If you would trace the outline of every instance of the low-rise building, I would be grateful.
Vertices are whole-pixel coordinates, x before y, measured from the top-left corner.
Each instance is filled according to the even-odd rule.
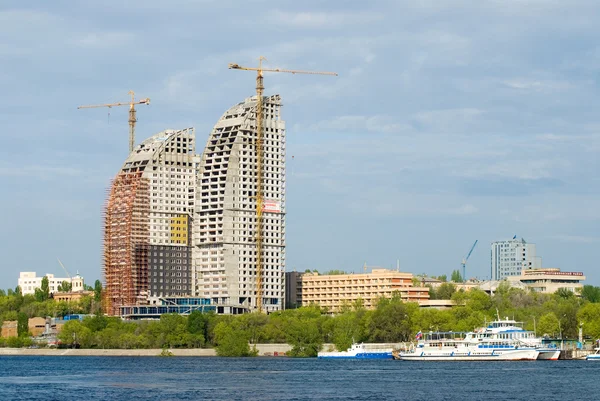
[[[300,295],[299,302],[301,306],[306,306],[314,303],[326,308],[331,312],[336,312],[345,304],[350,304],[360,299],[366,308],[371,309],[375,307],[377,300],[381,297],[391,298],[395,292],[399,293],[402,300],[409,302],[418,302],[429,299],[429,288],[413,286],[413,274],[385,269],[373,269],[371,273],[353,274],[323,275],[316,273],[306,273],[297,275],[297,282],[296,287]]]
[[[47,274],[44,276],[38,277],[36,272],[21,272],[18,281],[18,285],[21,289],[22,295],[31,294],[35,294],[35,289],[41,289],[42,281],[44,277],[48,277],[49,291],[51,293],[57,293],[60,285],[64,282],[71,283],[71,291],[76,292],[84,290],[84,282],[83,277],[78,274],[71,278],[58,278],[51,274]]]
[[[578,294],[583,287],[583,282],[586,278],[582,272],[563,272],[556,268],[541,268],[537,269],[524,269],[519,276],[508,277],[508,282],[520,282],[536,292],[545,293],[553,293],[563,288]]]
[[[85,291],[77,291],[62,292],[54,293],[53,296],[55,301],[63,301],[68,302],[77,301],[86,296],[92,296],[94,295],[94,291],[87,291],[83,290]]]

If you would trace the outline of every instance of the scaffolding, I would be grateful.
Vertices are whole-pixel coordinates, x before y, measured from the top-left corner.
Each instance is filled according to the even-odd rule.
[[[127,305],[136,305],[146,300],[148,287],[150,194],[148,180],[142,177],[142,171],[119,173],[112,182],[108,192],[104,209],[104,233],[103,272],[105,284],[103,302],[104,312],[111,316],[120,315],[120,306]]]

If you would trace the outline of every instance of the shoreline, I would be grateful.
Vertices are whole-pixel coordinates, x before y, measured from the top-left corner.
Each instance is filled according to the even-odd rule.
[[[0,348],[0,357],[3,356],[132,356],[139,357],[143,356],[150,357],[156,357],[160,356],[164,349],[68,349],[46,348]],[[215,348],[169,348],[168,350],[173,356],[190,357],[217,357]],[[291,346],[287,344],[257,344],[258,354],[259,357],[270,356],[284,356],[291,350]]]

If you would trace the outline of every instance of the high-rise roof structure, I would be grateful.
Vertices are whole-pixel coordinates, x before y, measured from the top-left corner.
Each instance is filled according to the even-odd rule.
[[[502,280],[510,276],[517,276],[521,274],[522,270],[540,267],[540,263],[536,255],[536,244],[528,243],[522,238],[518,240],[515,235],[513,239],[509,240],[492,242],[491,247],[491,280]]]
[[[191,295],[192,289],[191,249],[191,217],[195,202],[196,168],[199,158],[195,153],[195,133],[193,127],[181,130],[166,130],[147,139],[135,147],[111,184],[105,207],[104,236],[104,256],[103,265],[105,284],[105,311],[113,316],[119,314],[119,307],[144,302],[150,296],[180,296]]]
[[[210,134],[198,168],[198,178],[192,237],[194,249],[195,296],[210,298],[212,303],[227,308],[233,306],[243,306],[250,310],[257,309],[256,228],[256,109],[257,97],[252,97],[230,108],[219,120]],[[263,105],[264,125],[263,158],[263,192],[264,200],[262,256],[263,260],[262,279],[262,311],[282,310],[284,294],[285,242],[285,123],[280,117],[281,101],[279,95],[264,97]]]

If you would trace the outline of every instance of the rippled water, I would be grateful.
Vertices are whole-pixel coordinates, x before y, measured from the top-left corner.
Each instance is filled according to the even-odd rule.
[[[380,360],[334,360],[267,358],[238,359],[197,357],[57,357],[1,356],[0,361],[0,400],[7,400],[194,400],[419,400],[573,400],[600,400],[600,363],[581,361],[497,362],[407,362]]]

